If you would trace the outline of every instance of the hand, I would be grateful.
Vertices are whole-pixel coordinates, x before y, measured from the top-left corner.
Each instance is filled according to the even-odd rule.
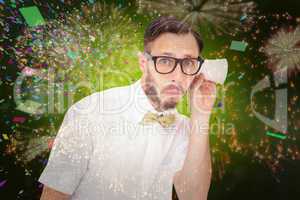
[[[216,85],[214,82],[206,80],[203,74],[201,73],[194,78],[193,82],[192,82],[188,93],[190,102],[190,106],[191,114],[192,118],[197,118],[205,116],[205,117],[209,118],[216,98]]]

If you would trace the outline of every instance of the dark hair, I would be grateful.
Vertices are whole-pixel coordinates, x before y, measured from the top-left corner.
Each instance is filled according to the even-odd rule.
[[[150,48],[148,44],[153,41],[160,35],[163,33],[167,33],[167,32],[171,33],[180,34],[192,33],[196,40],[199,48],[199,53],[201,52],[204,46],[202,39],[199,33],[192,29],[192,27],[187,23],[183,21],[178,20],[175,16],[160,16],[160,17],[151,22],[149,26],[147,28],[144,35],[144,51],[149,52],[150,52]]]

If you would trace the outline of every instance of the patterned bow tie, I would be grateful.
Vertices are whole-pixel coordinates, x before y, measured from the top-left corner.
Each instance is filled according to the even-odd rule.
[[[174,113],[162,114],[153,113],[149,111],[150,112],[146,113],[144,117],[140,123],[146,124],[150,124],[154,122],[157,122],[162,125],[161,126],[165,128],[170,126],[171,125],[176,121],[176,117]]]

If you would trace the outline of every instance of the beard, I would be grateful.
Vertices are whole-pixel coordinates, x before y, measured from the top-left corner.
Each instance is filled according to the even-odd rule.
[[[154,84],[155,83],[154,79],[150,73],[149,74],[149,69],[148,72],[145,78],[145,88],[144,86],[145,94],[147,95],[151,102],[153,102],[156,107],[159,110],[157,111],[162,111],[175,108],[177,104],[177,102],[173,97],[169,98],[165,101],[162,101],[160,97],[159,98],[159,93],[157,89]]]

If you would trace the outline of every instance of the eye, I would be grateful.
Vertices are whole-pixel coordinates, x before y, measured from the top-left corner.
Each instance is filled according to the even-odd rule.
[[[188,67],[196,65],[195,64],[195,62],[193,60],[189,59],[184,59],[182,64],[184,65],[182,66],[187,66]]]
[[[158,60],[159,64],[161,64],[168,65],[172,63],[172,60],[168,58],[161,58]]]

